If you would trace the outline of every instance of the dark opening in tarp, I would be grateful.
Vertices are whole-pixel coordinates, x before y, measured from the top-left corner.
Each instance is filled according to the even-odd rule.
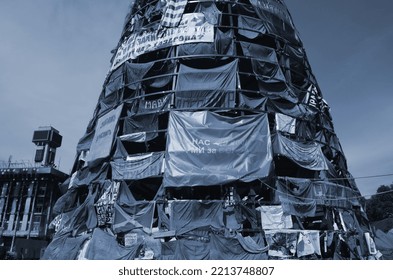
[[[204,186],[225,184],[231,181],[238,180],[249,182],[259,178],[267,177],[269,173],[272,159],[270,135],[267,114],[262,114],[230,118],[206,111],[196,112],[185,112],[171,111],[169,119],[167,147],[165,159],[166,165],[166,171],[164,175],[164,187],[173,186],[177,187],[186,186]]]

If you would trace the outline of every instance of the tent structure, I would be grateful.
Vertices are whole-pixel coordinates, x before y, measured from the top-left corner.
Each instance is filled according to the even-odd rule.
[[[56,234],[45,252],[44,259],[311,259],[374,259],[380,257],[373,240],[373,233],[359,199],[360,193],[348,169],[345,156],[334,128],[329,109],[310,67],[306,54],[285,3],[279,0],[134,0],[131,5],[93,116],[77,146],[77,156],[71,177],[66,184],[68,190],[56,203],[57,216],[53,222]]]

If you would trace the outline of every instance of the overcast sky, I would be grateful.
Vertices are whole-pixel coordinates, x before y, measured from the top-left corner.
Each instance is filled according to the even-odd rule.
[[[106,74],[109,68],[110,52],[117,44],[130,0],[0,0],[0,161],[7,161],[11,154],[14,160],[29,160],[33,162],[35,147],[31,142],[33,131],[40,126],[51,125],[60,131],[63,136],[63,145],[58,151],[56,163],[68,174],[74,161],[76,145],[92,116]],[[349,171],[356,177],[393,173],[393,27],[393,0],[286,0],[287,4],[302,38],[310,63],[324,96],[331,108],[336,132],[340,140],[349,164]],[[357,183],[363,195],[373,194],[379,185],[393,183],[393,176],[371,179],[358,179]]]

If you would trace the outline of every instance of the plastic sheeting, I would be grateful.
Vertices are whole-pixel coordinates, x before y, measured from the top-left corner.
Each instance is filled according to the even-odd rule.
[[[166,86],[171,82],[173,81],[173,78],[177,64],[172,60],[167,60],[163,62],[156,62],[154,66],[149,72],[144,83],[145,84],[149,87],[152,88],[161,88]]]
[[[158,137],[158,133],[156,132],[134,132],[136,133],[132,133],[125,135],[123,135],[119,137],[121,141],[129,142],[144,143],[148,141],[150,141]]]
[[[133,180],[146,178],[159,175],[163,172],[164,152],[155,152],[157,153],[152,153],[135,156],[129,157],[124,161],[118,160],[111,162],[112,172],[112,179],[117,180]]]
[[[290,178],[279,178],[276,182],[277,194],[280,198],[280,201],[285,201],[286,203],[299,204],[299,210],[302,206],[306,207],[309,204],[314,207],[314,203],[331,207],[350,208],[354,205],[356,205],[355,193],[349,188],[338,184],[325,181],[313,181],[308,179]]]
[[[267,255],[266,253],[268,249],[265,245],[262,238],[254,237],[255,238],[248,237],[244,237],[239,234],[232,236],[225,236],[217,234],[211,234],[198,239],[180,239],[174,242],[171,242],[171,247],[163,245],[163,249],[166,248],[163,252],[163,259],[188,260],[267,260]]]
[[[291,160],[298,165],[306,169],[319,171],[322,170],[327,170],[328,168],[324,154],[322,153],[321,146],[314,142],[298,142],[287,138],[279,133],[277,133],[273,138],[273,148],[274,154],[280,156],[284,156]]]
[[[272,159],[270,136],[267,114],[262,114],[232,118],[205,111],[197,112],[183,112],[171,111],[169,119],[167,147],[165,159],[164,187],[173,186],[177,187],[186,186],[204,186],[224,184],[236,180],[247,182],[260,178],[267,177],[270,171]]]
[[[296,128],[296,119],[286,115],[280,113],[276,113],[275,115],[276,125],[276,130],[279,131],[291,134],[295,134]]]
[[[278,206],[261,206],[256,209],[256,210],[260,212],[261,216],[261,221],[262,227],[265,231],[266,230],[289,229],[293,227],[293,224],[292,219],[290,215],[285,215],[283,209],[281,205],[276,205]]]
[[[97,260],[130,260],[134,259],[137,255],[140,248],[142,247],[143,241],[141,237],[137,240],[133,246],[122,246],[117,242],[116,237],[106,232],[99,228],[96,228],[93,233],[93,235],[88,245],[85,256],[86,259]]]
[[[288,11],[284,4],[277,0],[250,0],[250,2],[253,6],[259,18],[265,22],[268,33],[276,35],[279,35],[284,38],[295,43],[298,42],[298,37],[295,29],[293,25],[292,20]]]
[[[171,203],[170,229],[176,231],[176,235],[180,235],[182,234],[198,228],[205,227],[224,228],[224,220],[223,205],[222,201],[201,202],[199,201],[175,201]]]
[[[198,2],[196,9],[195,7],[195,12],[199,12],[203,14],[207,22],[213,25],[216,25],[218,22],[219,17],[221,13],[217,8],[217,7],[214,1],[205,1],[201,2]]]
[[[242,41],[240,42],[242,50],[245,56],[256,58],[259,60],[267,62],[274,64],[278,64],[278,62],[275,50],[271,48],[261,45],[249,42],[244,42]]]
[[[90,132],[86,132],[84,136],[80,139],[78,143],[77,148],[76,148],[78,153],[82,151],[86,151],[89,150],[94,137],[94,130]]]
[[[390,232],[386,233],[379,229],[377,229],[375,235],[375,243],[378,250],[380,250],[383,255],[383,259],[388,260],[393,260],[393,233]]]
[[[223,107],[235,107],[235,101],[236,79],[237,63],[237,59],[227,64],[219,67],[207,69],[199,69],[186,66],[182,64],[179,69],[179,74],[175,96],[175,104],[176,108],[184,108]]]
[[[139,86],[141,82],[141,81],[146,75],[152,67],[154,64],[154,62],[140,63],[131,63],[127,62],[125,63],[126,73],[126,79],[125,83],[128,88],[132,90],[136,90]]]
[[[155,201],[142,201],[140,202],[136,202],[128,205],[123,203],[122,206],[115,202],[114,209],[114,220],[112,228],[115,233],[123,232],[127,232],[136,229],[143,229],[146,233],[151,233],[153,218],[155,207]]]
[[[105,97],[107,97],[116,91],[117,91],[123,88],[124,86],[125,81],[124,78],[124,69],[123,67],[119,67],[119,68],[112,72],[106,84],[105,89]]]
[[[87,234],[74,237],[72,237],[67,234],[63,234],[61,235],[56,235],[46,249],[41,259],[44,260],[75,260],[77,257],[79,252],[82,247],[83,243],[91,236]]]
[[[125,135],[140,132],[154,132],[158,130],[158,116],[159,115],[151,113],[153,114],[140,115],[136,115],[129,117],[125,118],[123,128],[123,135]]]
[[[250,39],[254,39],[260,35],[261,34],[265,34],[267,31],[264,22],[260,20],[255,18],[242,15],[238,15],[238,33],[241,35]]]
[[[117,91],[112,93],[108,96],[100,99],[100,109],[98,113],[98,115],[102,115],[106,113],[117,106],[120,102],[122,97],[122,93]]]
[[[95,182],[100,182],[104,181],[107,177],[109,166],[107,163],[103,164],[103,165],[90,168],[89,167],[85,167],[79,170],[74,180],[73,185],[78,186],[87,186]]]
[[[253,95],[249,96],[245,91],[244,93],[240,92],[238,95],[239,102],[238,105],[239,108],[256,109],[263,111],[267,111],[267,106],[268,98],[262,95],[258,96]]]

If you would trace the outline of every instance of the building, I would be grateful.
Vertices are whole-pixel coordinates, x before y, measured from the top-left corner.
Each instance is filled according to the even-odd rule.
[[[57,203],[64,210],[58,215],[57,232],[44,254],[44,259],[344,259],[379,258],[373,242],[373,234],[359,199],[360,193],[348,169],[345,156],[334,128],[328,105],[313,74],[300,38],[284,2],[279,0],[200,1],[196,0],[135,0],[131,5],[93,116],[77,147],[77,158],[67,192]]]
[[[60,185],[68,176],[54,167],[55,149],[61,145],[61,137],[57,130],[51,127],[44,127],[34,132],[33,142],[37,144],[37,150],[34,164],[23,162],[9,162],[3,163],[0,167],[0,235],[3,245],[1,258],[34,259],[39,259],[53,232],[49,229],[49,225],[52,220],[52,213],[53,207],[60,194]],[[55,142],[51,142],[51,138],[56,138]]]

